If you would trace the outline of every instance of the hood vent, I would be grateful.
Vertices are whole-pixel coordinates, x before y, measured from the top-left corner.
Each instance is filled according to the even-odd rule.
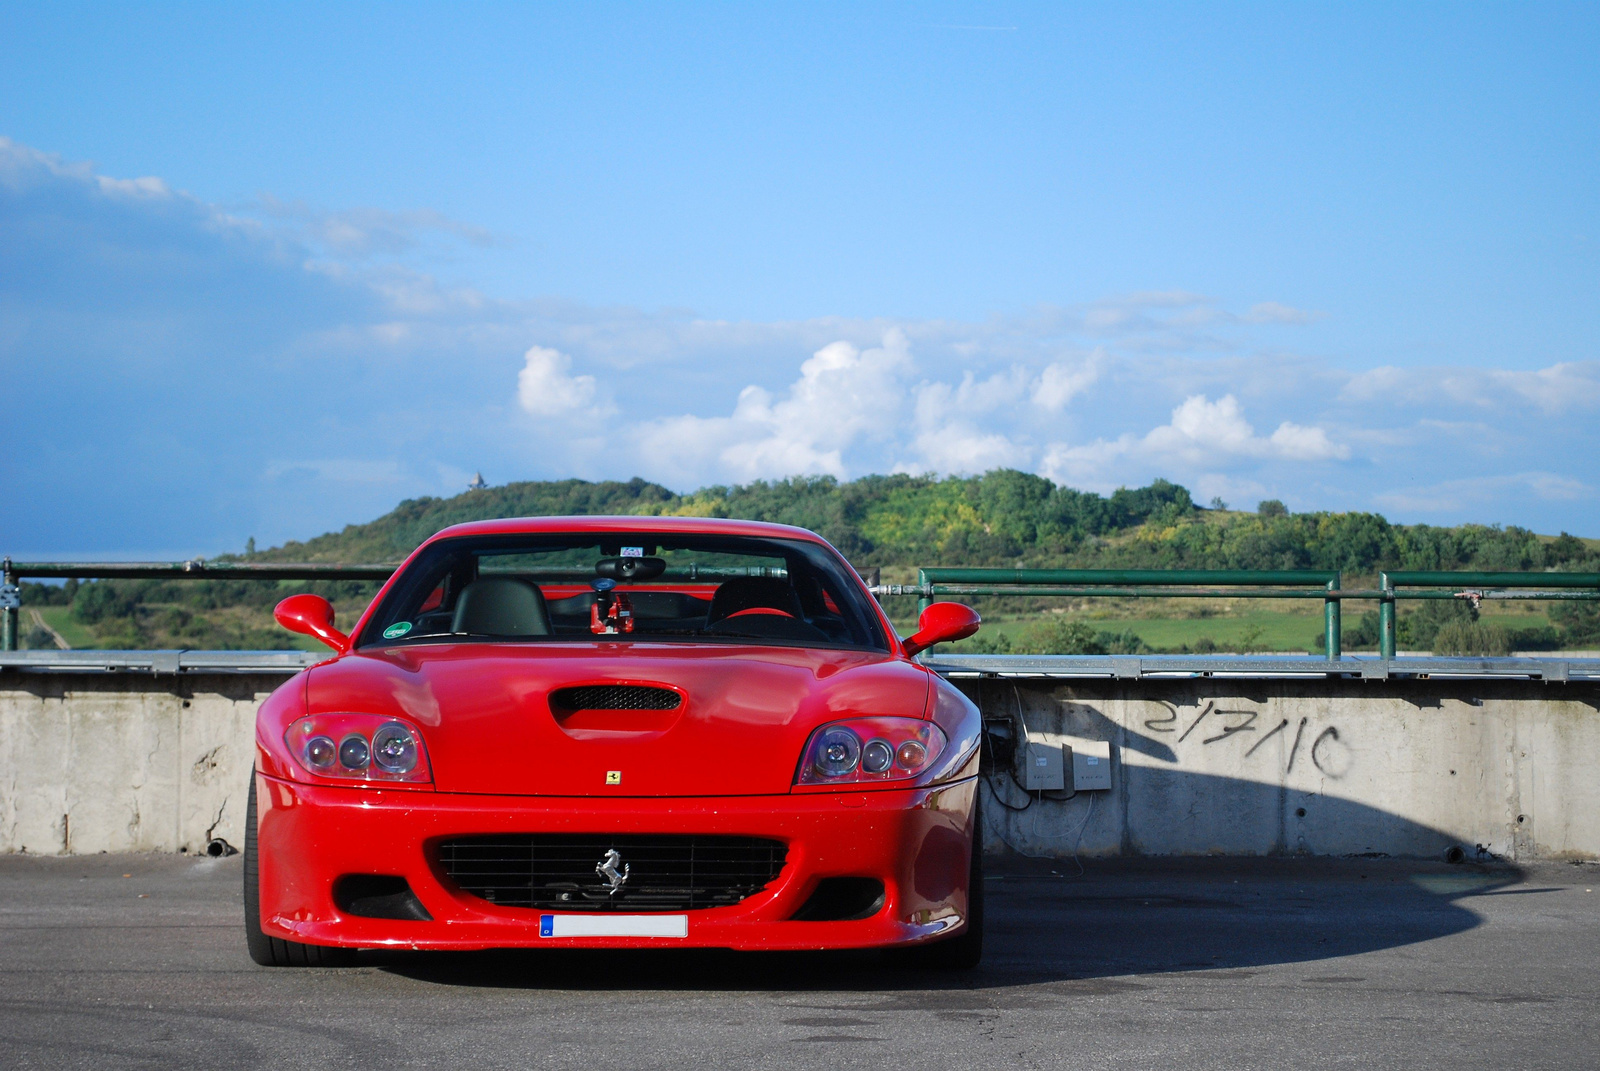
[[[680,694],[667,688],[637,685],[608,684],[579,686],[559,689],[550,694],[551,707],[557,711],[611,710],[627,711],[675,711],[683,701]]]

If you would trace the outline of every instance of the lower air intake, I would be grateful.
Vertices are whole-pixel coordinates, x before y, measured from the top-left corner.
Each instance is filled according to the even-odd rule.
[[[535,834],[458,837],[440,842],[437,855],[442,869],[464,891],[496,904],[524,908],[588,911],[681,911],[733,905],[765,889],[782,871],[787,849],[782,841],[748,837],[685,835],[589,835]]]

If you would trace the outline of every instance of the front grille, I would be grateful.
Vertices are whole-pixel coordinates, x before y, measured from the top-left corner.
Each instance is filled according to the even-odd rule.
[[[594,685],[560,689],[551,693],[550,702],[553,707],[570,710],[648,710],[667,711],[676,709],[682,700],[680,694],[666,688],[635,685]]]
[[[681,911],[735,904],[763,890],[783,869],[787,848],[782,841],[749,837],[685,835],[592,835],[536,834],[457,837],[439,843],[439,863],[452,880],[466,892],[497,904],[515,907],[588,911]],[[616,851],[613,870],[628,875],[615,891],[599,870]]]

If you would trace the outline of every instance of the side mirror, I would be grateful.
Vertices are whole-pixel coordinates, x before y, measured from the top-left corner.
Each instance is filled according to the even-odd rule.
[[[348,653],[352,647],[351,638],[334,627],[335,609],[327,599],[315,594],[298,594],[285,599],[276,606],[274,612],[275,621],[289,631],[311,636],[326,644],[340,654]]]
[[[902,647],[907,656],[912,656],[938,643],[963,639],[977,633],[981,623],[981,616],[971,607],[956,602],[936,602],[927,607],[918,618],[919,631],[903,641]]]

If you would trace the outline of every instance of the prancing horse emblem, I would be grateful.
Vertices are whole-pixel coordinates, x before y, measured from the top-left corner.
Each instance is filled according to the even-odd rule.
[[[609,895],[613,896],[620,891],[629,878],[630,868],[628,864],[623,864],[619,853],[614,849],[609,849],[595,868],[595,872],[607,881]]]

